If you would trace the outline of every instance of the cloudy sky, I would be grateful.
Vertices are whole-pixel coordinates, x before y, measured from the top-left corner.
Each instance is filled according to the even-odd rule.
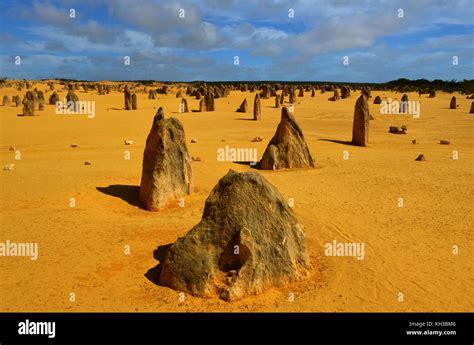
[[[369,82],[382,82],[400,78],[453,79],[474,79],[474,0],[260,0],[60,0],[0,0],[0,75],[13,79],[66,78],[93,80],[132,80],[147,79],[179,81],[206,80],[303,80]],[[15,65],[15,56],[21,56],[21,65]],[[125,56],[130,56],[130,65],[125,64]],[[453,66],[454,55],[459,63]],[[75,18],[71,18],[72,8],[75,12]],[[344,57],[348,57],[348,64],[344,64]]]

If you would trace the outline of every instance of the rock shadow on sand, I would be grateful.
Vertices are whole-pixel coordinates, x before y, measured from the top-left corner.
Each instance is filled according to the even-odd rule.
[[[142,208],[139,201],[139,186],[114,184],[116,185],[110,185],[107,187],[95,187],[98,191],[111,196],[117,197],[125,201],[131,205]]]
[[[326,139],[322,138],[317,140],[331,142],[344,145],[353,146],[358,146],[351,141],[347,141],[332,139]]]
[[[235,161],[232,163],[243,165],[249,166],[250,168],[259,170],[261,169],[260,162],[241,161]]]
[[[156,250],[153,251],[153,255],[154,259],[159,261],[159,264],[154,267],[150,269],[145,273],[145,277],[154,284],[159,285],[159,280],[162,268],[162,264],[164,261],[166,256],[169,249],[172,245],[174,243],[169,243],[169,244],[158,246]]]

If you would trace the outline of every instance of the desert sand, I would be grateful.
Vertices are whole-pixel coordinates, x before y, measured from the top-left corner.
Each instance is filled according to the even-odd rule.
[[[372,91],[369,107],[374,120],[370,122],[369,147],[350,146],[355,102],[361,92],[353,92],[349,98],[330,103],[328,93],[298,97],[294,113],[316,162],[316,168],[262,172],[244,164],[217,161],[217,150],[226,146],[256,148],[260,159],[280,120],[281,109],[274,108],[274,97],[261,100],[262,120],[252,122],[254,93],[232,91],[229,97],[216,99],[216,112],[179,113],[180,99],[173,92],[150,101],[147,94],[138,91],[138,110],[125,111],[122,91],[100,96],[95,89],[85,93],[81,90],[75,91],[81,100],[96,101],[95,118],[79,115],[57,115],[54,106],[48,104],[33,117],[18,117],[22,107],[0,106],[0,162],[2,166],[13,163],[14,170],[0,172],[1,241],[39,243],[39,258],[35,261],[27,257],[0,257],[0,311],[42,312],[47,311],[187,311],[313,312],[390,311],[472,311],[474,307],[472,262],[474,249],[473,219],[474,115],[468,113],[472,103],[464,95],[456,94],[458,109],[449,110],[451,94],[438,92],[435,98],[408,92],[409,100],[421,100],[421,116],[416,119],[409,115],[381,115],[373,100],[377,96],[399,100],[403,94],[386,91]],[[157,285],[145,275],[159,263],[152,254],[158,246],[172,243],[200,221],[205,200],[216,183],[230,168],[239,171],[257,171],[280,190],[285,197],[294,199],[294,213],[305,227],[307,245],[313,268],[309,279],[234,302],[185,296],[183,301],[178,291]],[[195,193],[185,198],[185,207],[176,206],[155,213],[139,208],[137,194],[140,182],[144,145],[155,113],[161,105],[167,117],[174,116],[184,124],[189,154],[202,160],[193,162]],[[365,243],[365,258],[325,256],[324,244],[331,241]],[[388,127],[404,125],[408,128],[406,135],[389,134]],[[0,89],[0,97],[25,94],[13,88]],[[249,107],[247,114],[234,112],[246,96]],[[189,109],[199,109],[199,100],[186,96]],[[56,82],[56,89],[62,100],[67,92]],[[47,90],[46,82],[36,82],[32,87]],[[21,152],[21,159],[16,161],[12,146]],[[425,154],[426,162],[414,161],[419,154]],[[262,136],[263,142],[250,142],[256,136]],[[70,207],[69,199],[75,197],[76,207]],[[398,198],[404,198],[404,207],[398,207]],[[130,160],[123,159],[126,150],[130,150]],[[451,145],[440,145],[439,140],[449,140]],[[453,254],[453,245],[459,246],[459,254]],[[125,245],[130,247],[130,255],[124,254]],[[134,145],[124,145],[124,140],[132,140]],[[459,159],[453,159],[453,151],[458,151]],[[75,302],[70,301],[70,293],[75,293]],[[403,293],[403,301],[399,301],[399,292]],[[343,159],[346,150],[350,159]]]

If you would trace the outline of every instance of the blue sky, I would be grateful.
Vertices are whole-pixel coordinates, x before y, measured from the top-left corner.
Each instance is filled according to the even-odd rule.
[[[294,80],[366,82],[382,82],[400,78],[420,79],[474,79],[474,0],[273,0],[182,0],[164,1],[142,0],[44,0],[24,1],[2,0],[0,4],[0,75],[13,79],[67,78],[93,80],[131,80],[147,79],[179,81],[208,80]],[[15,65],[15,56],[21,56],[21,65]],[[130,56],[130,65],[124,65],[124,56]],[[75,10],[76,18],[70,18],[70,8]],[[342,64],[344,56],[349,57],[349,65]],[[458,65],[453,65],[453,55],[458,57]],[[239,65],[234,64],[234,56],[239,56]],[[399,9],[403,9],[403,18],[399,17]],[[295,17],[288,16],[292,9]]]

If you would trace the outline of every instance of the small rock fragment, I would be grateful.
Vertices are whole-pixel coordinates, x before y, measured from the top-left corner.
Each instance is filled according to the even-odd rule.
[[[425,161],[425,158],[424,154],[422,154],[418,155],[418,157],[414,160],[419,161]]]
[[[389,132],[389,133],[396,134],[406,134],[406,126],[405,129],[403,127],[391,126],[390,125]]]

